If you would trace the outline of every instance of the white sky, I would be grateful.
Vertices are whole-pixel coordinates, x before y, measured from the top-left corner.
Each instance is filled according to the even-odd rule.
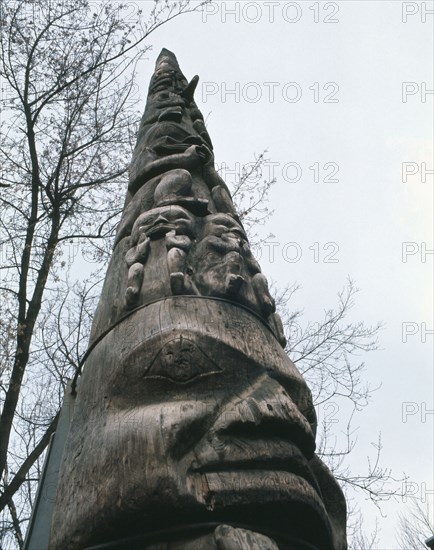
[[[304,308],[306,321],[318,322],[324,309],[337,305],[336,295],[350,276],[361,290],[351,319],[373,324],[380,320],[386,324],[380,342],[382,350],[368,355],[366,378],[373,386],[382,384],[370,406],[356,418],[359,442],[351,460],[354,472],[366,470],[366,456],[374,454],[371,444],[382,432],[382,464],[399,476],[404,472],[409,476],[410,490],[425,498],[424,488],[433,493],[433,415],[425,412],[433,409],[432,332],[433,327],[432,306],[433,253],[432,220],[433,159],[432,155],[433,85],[433,2],[403,2],[396,0],[320,2],[309,1],[285,2],[243,1],[216,2],[205,14],[193,14],[179,18],[149,37],[154,50],[139,66],[140,95],[144,101],[156,57],[163,46],[174,52],[187,79],[198,73],[201,79],[195,95],[214,144],[217,164],[234,170],[267,148],[277,181],[271,192],[271,206],[276,211],[260,234],[273,234],[270,245],[262,248],[260,262],[264,273],[280,287],[298,282],[303,285],[292,306]],[[397,511],[406,509],[401,499],[383,504],[384,518],[378,517],[381,534],[380,550],[396,548]],[[371,504],[360,501],[367,527],[373,526],[377,512]],[[144,3],[127,1],[126,17],[133,17]],[[314,181],[313,163],[320,163],[319,182]],[[334,170],[336,182],[322,181]],[[299,181],[289,181],[295,178],[297,165],[302,172]],[[408,173],[407,182],[402,181],[403,162]],[[319,261],[315,261],[313,245],[319,247]],[[403,423],[403,408],[410,413]],[[403,246],[409,253],[403,263]],[[324,261],[329,253],[336,262]],[[403,100],[403,86],[410,92]],[[298,253],[300,259],[290,262]]]

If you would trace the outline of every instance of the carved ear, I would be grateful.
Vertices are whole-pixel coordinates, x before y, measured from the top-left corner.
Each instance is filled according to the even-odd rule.
[[[197,86],[199,80],[199,76],[195,75],[185,89],[183,90],[182,95],[185,99],[189,102],[193,101],[194,93]]]

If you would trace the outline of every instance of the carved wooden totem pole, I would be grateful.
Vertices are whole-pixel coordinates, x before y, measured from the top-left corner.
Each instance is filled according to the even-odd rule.
[[[199,77],[187,83],[172,53],[164,49],[158,58],[131,165],[129,190],[93,326],[87,360],[79,383],[74,415],[62,462],[49,549],[115,548],[160,550],[243,549],[345,550],[346,507],[344,497],[331,473],[314,453],[316,421],[310,390],[284,350],[285,338],[266,280],[254,258],[225,183],[215,170],[212,144],[193,96]]]

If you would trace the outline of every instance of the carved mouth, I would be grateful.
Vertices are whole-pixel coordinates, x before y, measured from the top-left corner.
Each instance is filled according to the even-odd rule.
[[[284,472],[292,474],[302,478],[313,487],[320,498],[322,498],[321,491],[314,475],[311,470],[307,461],[298,447],[289,441],[265,440],[253,440],[245,437],[220,442],[221,447],[217,451],[221,458],[205,462],[199,465],[194,464],[190,471],[202,474],[207,473],[230,472],[255,471]]]
[[[189,472],[200,476],[200,485],[204,492],[204,499],[208,510],[217,515],[221,514],[223,519],[227,521],[236,519],[243,521],[247,520],[250,514],[249,510],[259,506],[262,512],[255,510],[255,514],[264,528],[275,529],[285,534],[301,538],[321,548],[327,548],[326,540],[330,540],[330,523],[322,499],[321,490],[308,462],[298,447],[289,441],[275,440],[250,440],[245,438],[222,442],[220,452],[220,459],[206,460],[207,451],[202,455],[203,462],[193,464]]]
[[[149,229],[147,230],[147,234],[150,238],[154,239],[161,236],[167,234],[169,231],[177,229],[175,225],[170,223],[166,220],[163,220],[155,224]]]
[[[179,123],[181,122],[183,116],[183,112],[182,107],[178,106],[173,106],[175,107],[170,107],[164,110],[159,116],[158,120],[159,122],[168,121]]]
[[[204,489],[204,502],[209,516],[224,522],[253,523],[259,532],[269,530],[280,534],[282,538],[293,537],[322,550],[329,550],[332,546],[331,526],[324,506],[315,489],[303,478],[295,474],[284,471],[261,469],[241,469],[205,473],[201,475],[201,485]]]

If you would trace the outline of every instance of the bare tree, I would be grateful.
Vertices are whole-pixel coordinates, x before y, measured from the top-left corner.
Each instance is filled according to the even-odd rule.
[[[407,507],[405,512],[399,514],[399,520],[398,539],[399,547],[403,550],[422,550],[426,548],[425,541],[434,535],[434,519],[433,510],[428,499],[424,502],[420,500],[413,498]]]
[[[199,9],[205,2],[155,0],[143,4],[146,13],[117,2],[78,0],[10,0],[1,3],[0,75],[2,79],[2,109],[0,154],[1,216],[1,267],[0,298],[2,306],[0,326],[0,402],[2,406],[0,425],[0,546],[21,545],[41,465],[40,458],[55,428],[62,387],[67,376],[71,376],[85,345],[88,319],[99,270],[105,266],[103,261],[83,278],[74,273],[72,260],[78,246],[102,243],[89,252],[97,260],[110,245],[110,237],[121,209],[126,181],[126,172],[139,117],[134,90],[136,64],[150,48],[146,41],[152,32],[179,15]],[[129,18],[123,12],[127,6]]]
[[[260,244],[263,240],[258,241],[258,237],[257,230],[259,226],[264,225],[273,213],[269,206],[269,192],[271,188],[276,182],[276,178],[270,179],[264,178],[263,173],[264,165],[269,162],[266,149],[258,155],[255,155],[254,160],[242,166],[239,173],[236,178],[231,184],[231,194],[252,246]],[[225,166],[219,168],[220,173]]]
[[[378,522],[376,524],[374,529],[368,534],[364,525],[363,516],[359,508],[349,508],[349,518],[347,526],[348,536],[351,550],[373,550],[378,548],[379,541]]]

